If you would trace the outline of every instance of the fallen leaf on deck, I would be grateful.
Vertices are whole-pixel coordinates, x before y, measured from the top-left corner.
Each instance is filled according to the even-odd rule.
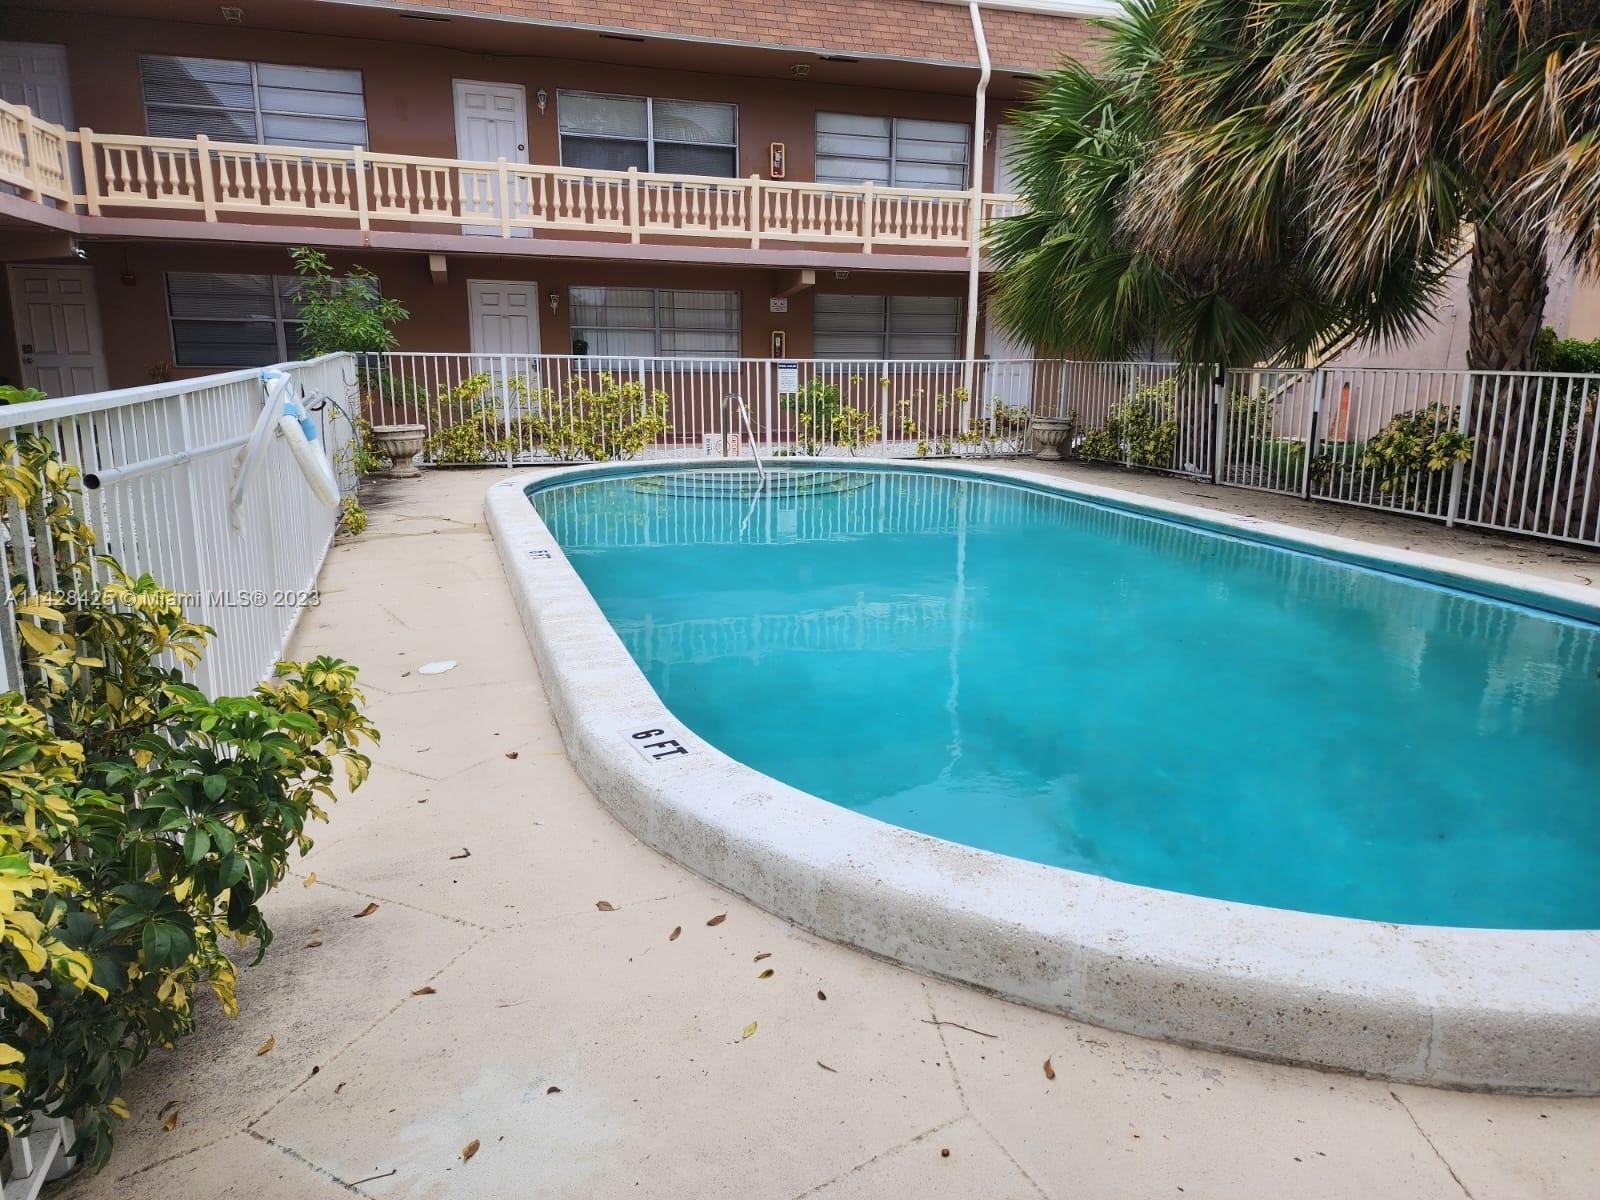
[[[175,1109],[165,1117],[162,1123],[164,1130],[169,1132],[173,1131],[177,1128],[179,1121],[179,1112]]]
[[[822,1069],[831,1073],[838,1073],[835,1069],[817,1059],[816,1065]]]
[[[410,995],[417,996],[423,996],[436,994],[436,989],[431,986],[426,985],[414,990]]]
[[[472,857],[469,848],[463,847],[460,854],[449,855],[449,859],[453,861]]]
[[[759,962],[772,956],[770,952],[760,952],[755,955],[753,961]]]
[[[178,1108],[182,1102],[175,1099],[167,1101],[158,1112],[158,1117],[164,1117],[171,1111]]]
[[[822,990],[818,990],[816,994],[819,1001],[826,1001],[827,998],[825,993]]]
[[[718,926],[726,920],[727,913],[723,913],[712,917],[706,923],[707,926]]]
[[[741,1036],[741,1040],[747,1039],[753,1036],[757,1031],[758,1023],[753,1021],[743,1029]]]
[[[761,980],[767,979],[773,976],[775,972],[773,968],[766,968],[756,977]]]
[[[275,1046],[275,1036],[271,1036],[257,1049],[256,1056],[263,1056],[272,1051]]]
[[[313,940],[305,943],[304,948],[315,948],[319,947],[323,944],[321,940]]]
[[[676,940],[681,936],[682,930],[682,926],[675,926],[669,935],[668,942]]]
[[[314,871],[309,873],[303,882],[303,886],[308,888],[316,883],[317,877],[316,873]]]
[[[616,911],[615,907],[608,901],[604,900],[596,901],[596,909],[603,912],[611,912]]]
[[[468,1161],[477,1153],[480,1147],[480,1139],[473,1139],[461,1150],[461,1157],[463,1161]]]
[[[553,1085],[547,1088],[546,1093],[548,1095],[560,1093],[562,1089],[559,1087]]]
[[[1052,1063],[1051,1059],[1047,1057],[1043,1064],[1043,1072],[1047,1080],[1054,1080],[1056,1077],[1056,1073]]]
[[[379,905],[375,902],[369,902],[363,910],[353,915],[353,919],[360,919],[371,915],[378,911]]]
[[[520,756],[518,751],[505,752],[504,757],[509,760],[515,760]]]
[[[346,1081],[341,1081],[334,1089],[335,1094],[338,1094],[346,1085]]]

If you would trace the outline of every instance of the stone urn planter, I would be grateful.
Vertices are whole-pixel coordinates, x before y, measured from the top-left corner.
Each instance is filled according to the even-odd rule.
[[[1068,418],[1035,416],[1031,422],[1031,430],[1037,458],[1041,460],[1060,460],[1062,456],[1060,446],[1070,439],[1074,423]]]
[[[387,478],[418,478],[420,473],[413,460],[422,452],[426,436],[426,427],[417,423],[408,425],[373,426],[371,432],[380,452],[390,459],[391,467],[382,475]]]

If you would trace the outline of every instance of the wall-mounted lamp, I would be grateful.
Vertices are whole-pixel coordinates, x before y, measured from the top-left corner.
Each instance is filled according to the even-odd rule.
[[[548,295],[548,304],[553,315],[558,311],[560,303],[560,293],[556,290],[551,290]]]
[[[992,144],[995,136],[995,132],[993,128],[986,127],[983,136],[983,143],[986,149]]]
[[[542,117],[546,113],[548,100],[548,93],[546,89],[541,87],[536,93],[536,100],[539,113]]]

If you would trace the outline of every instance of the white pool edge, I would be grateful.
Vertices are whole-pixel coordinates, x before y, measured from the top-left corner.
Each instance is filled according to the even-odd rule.
[[[615,467],[544,468],[502,480],[487,490],[486,514],[570,759],[597,796],[639,839],[696,872],[808,930],[921,971],[1109,1028],[1227,1052],[1420,1084],[1550,1094],[1600,1094],[1600,931],[1499,931],[1394,925],[1290,912],[1156,890],[977,850],[879,822],[789,787],[731,759],[696,737],[657,697],[523,492],[531,484],[611,473]],[[852,460],[853,464],[989,477],[1529,603],[1571,615],[1600,620],[1600,592],[1054,477],[1012,464]],[[660,728],[689,751],[654,760],[639,752],[630,733]]]

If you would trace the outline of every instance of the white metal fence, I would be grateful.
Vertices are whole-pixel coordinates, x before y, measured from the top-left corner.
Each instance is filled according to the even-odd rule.
[[[97,548],[135,576],[145,573],[183,598],[190,617],[217,630],[195,679],[209,695],[246,691],[270,672],[302,610],[314,598],[316,577],[337,522],[338,512],[315,499],[290,451],[276,432],[267,437],[259,461],[246,470],[245,455],[268,398],[261,371],[245,370],[192,380],[0,407],[0,443],[30,431],[46,438],[62,459],[82,471],[81,513],[97,534]],[[336,355],[280,367],[310,404],[343,489],[352,490],[356,368],[350,355]],[[56,576],[56,556],[41,512],[8,506],[3,550],[8,579],[25,594],[50,593],[68,585]],[[20,678],[13,616],[8,613],[3,628],[3,686],[16,687]],[[104,567],[95,570],[94,584],[105,582]]]
[[[984,457],[1028,452],[1030,421],[1037,416],[1070,417],[1075,424],[1069,454],[1255,489],[1587,544],[1600,544],[1600,377],[1565,374],[1366,368],[1220,370],[1208,365],[1050,360],[777,360],[396,353],[365,359],[359,376],[367,413],[377,423],[415,423],[428,430],[424,461],[435,464],[521,464],[605,457],[737,456],[745,451],[729,396],[746,400],[759,450],[768,456]],[[1463,447],[1465,460],[1429,461]]]

